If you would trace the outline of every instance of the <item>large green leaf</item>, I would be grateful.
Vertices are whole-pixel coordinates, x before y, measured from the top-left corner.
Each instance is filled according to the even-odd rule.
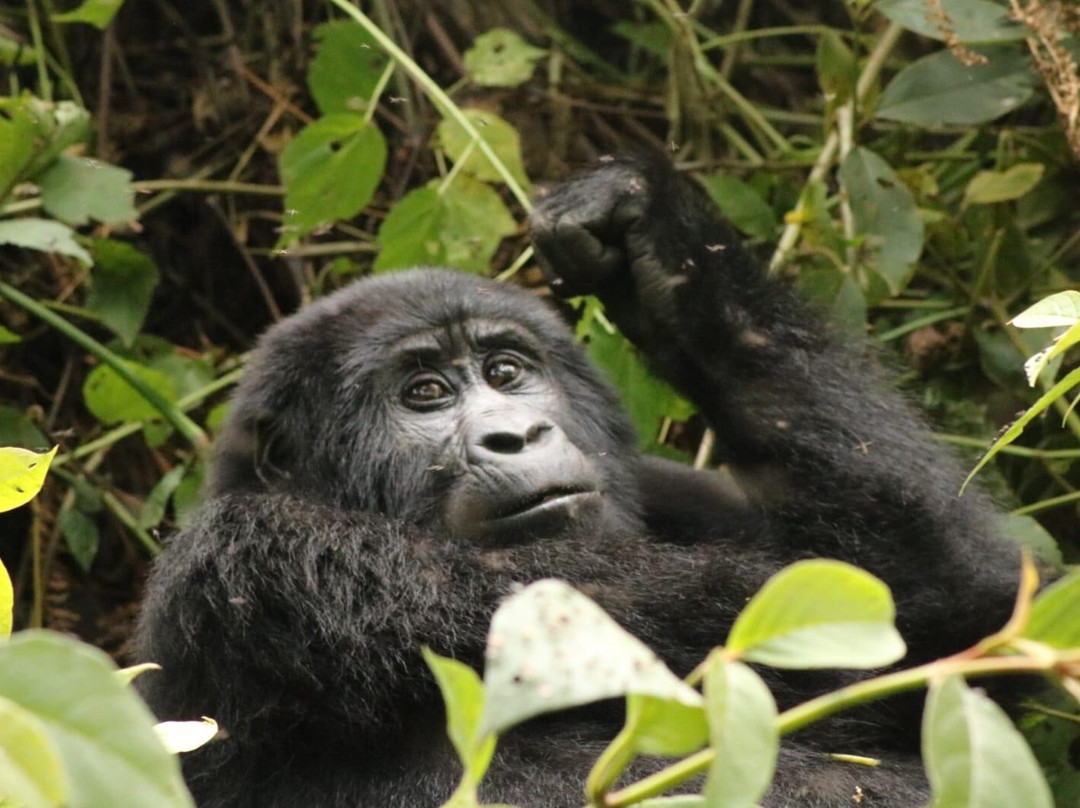
[[[620,333],[611,331],[590,311],[586,310],[578,330],[579,336],[585,339],[587,352],[594,363],[601,369],[618,392],[639,436],[641,447],[646,451],[654,450],[658,445],[657,439],[662,419],[667,418],[679,421],[686,421],[694,411],[693,407],[668,384],[653,374],[647,367],[635,347]]]
[[[490,186],[466,176],[458,176],[447,187],[439,180],[434,180],[424,187],[411,191],[394,206],[380,228],[378,235],[381,251],[374,263],[375,272],[420,266],[446,266],[480,274],[487,272],[493,255],[501,239],[516,232],[517,225],[500,197]]]
[[[334,113],[362,113],[366,111],[380,77],[388,62],[388,58],[363,26],[353,21],[332,21],[316,26],[311,34],[318,44],[315,55],[308,67],[307,82],[313,97],[324,116]]]
[[[487,700],[481,733],[498,732],[534,716],[613,697],[634,694],[651,696],[692,706],[701,706],[701,696],[668,670],[652,651],[623,629],[596,604],[561,581],[547,579],[532,584],[505,600],[493,617],[488,637],[484,678]]]
[[[88,374],[83,386],[83,396],[86,407],[98,420],[105,424],[148,420],[159,416],[159,411],[107,365],[101,363]],[[167,400],[175,400],[176,394],[174,383],[166,374],[137,363],[124,360],[124,363],[132,373]]]
[[[381,179],[387,158],[387,146],[381,131],[361,115],[337,113],[318,119],[301,130],[286,147],[280,158],[280,172],[286,189],[284,226],[279,245],[286,245],[317,228],[354,216],[369,202]]]
[[[923,721],[923,756],[933,791],[935,808],[1053,808],[1053,801],[1048,786],[1030,749],[1002,709],[987,697],[968,688],[962,678],[955,675],[931,684]]]
[[[167,753],[153,733],[153,717],[134,692],[117,679],[115,665],[101,651],[60,635],[41,631],[25,631],[0,646],[0,695],[33,714],[44,726],[61,759],[70,788],[64,808],[115,808],[119,806],[153,806],[157,808],[190,808],[194,804],[185,790],[176,759]]]
[[[728,650],[737,652],[746,660],[782,668],[873,668],[893,663],[904,655],[906,647],[893,623],[895,610],[889,589],[883,582],[866,572],[846,563],[832,560],[808,560],[793,564],[773,576],[751,600],[736,620],[726,644]]]
[[[546,55],[546,51],[531,45],[515,32],[504,28],[494,28],[477,37],[473,45],[463,56],[464,64],[471,80],[478,85],[509,87],[518,86],[530,78],[535,68],[535,64]]]
[[[1059,649],[1080,649],[1080,571],[1075,571],[1051,585],[1037,596],[1033,604],[1027,625],[1022,633],[1023,637],[1045,643]]]
[[[876,111],[877,117],[924,126],[963,125],[982,124],[993,120],[1023,104],[1033,94],[1036,81],[1026,52],[998,47],[981,51],[989,60],[987,64],[965,65],[946,49],[914,62],[896,75],[883,92]]]
[[[0,245],[6,244],[24,248],[70,256],[87,265],[93,263],[90,254],[76,242],[74,232],[67,226],[59,222],[43,219],[29,217],[0,221]]]
[[[750,236],[763,239],[770,239],[774,237],[778,223],[775,213],[765,200],[751,187],[733,175],[727,174],[719,174],[702,177],[701,181],[709,195],[718,206],[725,217],[740,230]]]
[[[143,253],[126,243],[110,239],[95,239],[91,244],[91,251],[94,258],[94,268],[88,279],[89,289],[86,299],[86,308],[93,313],[128,345],[132,344],[142,325],[150,306],[153,293],[159,279],[159,272],[153,261]]]
[[[0,447],[0,513],[22,506],[34,498],[43,486],[46,474],[58,447],[53,447],[49,452],[40,454],[19,447]]]
[[[44,725],[31,713],[8,699],[0,697],[0,805],[12,803],[19,808],[58,808],[67,800],[68,786],[58,753]]]
[[[923,247],[924,227],[912,194],[885,160],[869,149],[857,147],[848,154],[838,172],[838,177],[846,193],[854,215],[857,234],[864,237],[871,257],[868,263],[886,282],[894,295],[903,289],[909,279]]]
[[[879,0],[874,7],[893,22],[924,36],[944,41],[953,32],[960,41],[967,44],[1016,40],[1025,39],[1027,28],[1007,18],[1008,8],[1004,5],[986,0],[940,0],[940,7],[948,16],[947,26],[935,17],[926,0]]]
[[[93,159],[60,155],[52,165],[41,174],[38,180],[45,209],[56,218],[75,226],[83,225],[93,219],[106,224],[124,223],[139,218],[134,206],[134,188],[130,171]]]
[[[779,746],[779,738],[776,727],[777,708],[769,689],[754,671],[742,663],[722,661],[718,655],[714,655],[705,674],[704,686],[712,749],[715,753],[704,791],[707,806],[730,808],[752,808],[768,789],[775,769]]]
[[[493,113],[478,109],[465,109],[464,114],[518,183],[528,188],[529,182],[525,172],[521,154],[520,137],[512,125]],[[437,134],[441,147],[454,162],[464,159],[463,171],[479,179],[494,182],[503,182],[503,176],[477,145],[473,145],[473,139],[457,121],[448,117],[442,120],[437,128]]]
[[[1010,321],[1014,326],[1025,329],[1040,328],[1068,327],[1080,322],[1080,291],[1066,290],[1046,297],[1030,306]]]

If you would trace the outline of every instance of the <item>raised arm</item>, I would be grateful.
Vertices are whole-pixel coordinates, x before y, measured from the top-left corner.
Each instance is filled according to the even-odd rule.
[[[962,477],[954,461],[925,438],[925,425],[895,393],[887,390],[875,365],[843,347],[782,282],[769,277],[737,240],[703,192],[661,158],[640,155],[611,158],[542,199],[532,219],[537,255],[558,295],[599,295],[611,317],[654,365],[699,407],[717,433],[720,458],[733,466],[750,499],[768,515],[771,538],[791,558],[814,554],[848,559],[887,579],[901,603],[901,628],[928,654],[940,652],[936,629],[958,597],[975,608],[951,609],[960,637],[973,639],[1006,616],[1016,581],[1016,552],[993,535],[991,510],[977,493],[956,497]]]

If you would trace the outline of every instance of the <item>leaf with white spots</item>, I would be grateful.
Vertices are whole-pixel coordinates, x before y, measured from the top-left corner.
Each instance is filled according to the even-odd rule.
[[[562,581],[548,579],[532,584],[506,600],[494,614],[488,639],[484,680],[487,699],[481,733],[498,732],[534,716],[610,698],[632,694],[648,696],[692,706],[701,706],[702,696],[679,679],[646,646],[623,629],[597,605]]]

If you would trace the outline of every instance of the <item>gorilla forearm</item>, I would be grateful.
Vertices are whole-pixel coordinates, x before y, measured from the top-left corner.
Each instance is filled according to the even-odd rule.
[[[754,504],[766,513],[772,542],[791,551],[845,558],[882,576],[910,602],[901,611],[902,626],[917,638],[941,635],[933,629],[949,611],[949,592],[961,589],[985,604],[970,632],[962,629],[952,638],[976,639],[990,615],[1005,618],[1015,579],[1014,552],[993,537],[987,504],[977,493],[956,498],[962,477],[954,461],[925,438],[926,427],[897,394],[887,389],[876,366],[842,348],[784,282],[768,277],[759,263],[743,249],[701,190],[657,157],[619,157],[556,190],[537,210],[535,236],[540,257],[561,294],[596,293],[612,318],[665,375],[700,408],[716,431],[721,457],[733,467]]]

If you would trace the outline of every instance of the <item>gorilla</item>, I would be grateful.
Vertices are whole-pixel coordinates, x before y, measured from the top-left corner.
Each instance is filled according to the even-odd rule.
[[[924,437],[926,426],[887,385],[873,363],[842,347],[781,281],[768,277],[694,182],[677,174],[661,156],[612,156],[542,198],[530,222],[537,256],[557,297],[594,295],[652,365],[694,403],[717,434],[717,456],[733,470],[734,479],[639,455],[628,419],[555,310],[520,288],[445,270],[420,269],[366,279],[330,295],[271,328],[258,345],[219,440],[206,500],[192,524],[170,540],[148,583],[138,636],[139,657],[164,666],[141,685],[151,707],[164,719],[218,718],[227,737],[184,758],[185,777],[202,808],[433,808],[451,796],[460,776],[437,690],[420,656],[422,645],[481,668],[487,626],[496,604],[517,585],[548,576],[566,580],[589,595],[684,676],[724,639],[737,612],[770,575],[799,558],[845,559],[881,577],[893,590],[910,666],[966,648],[1007,620],[1018,579],[1019,553],[995,534],[993,510],[978,493],[956,498],[962,475],[952,460]],[[919,697],[910,695],[871,705],[786,738],[766,806],[914,806],[930,796],[918,757]],[[579,808],[587,770],[622,724],[622,705],[608,702],[530,721],[501,738],[480,798],[526,808]],[[847,671],[763,671],[782,709],[866,675]],[[830,752],[880,757],[876,768],[835,761]],[[640,777],[663,763],[637,760],[629,774]]]

